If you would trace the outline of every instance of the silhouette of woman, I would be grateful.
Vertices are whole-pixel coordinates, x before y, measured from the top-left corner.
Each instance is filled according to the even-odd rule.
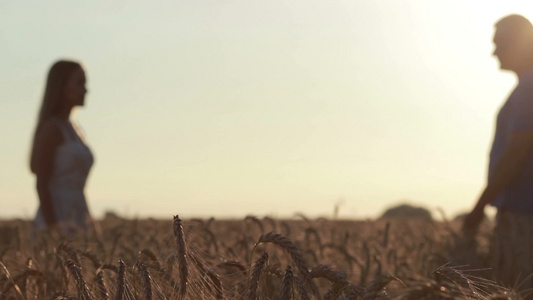
[[[69,119],[72,109],[77,106],[83,106],[86,92],[86,79],[84,70],[80,64],[72,61],[58,61],[51,68],[49,72],[42,104],[34,136],[30,163],[31,171],[36,175],[37,183],[37,188],[40,204],[34,222],[37,229],[58,228],[63,235],[71,236],[76,229],[82,229],[87,232],[91,228],[96,229],[89,212],[84,193],[86,180],[93,162],[93,156],[76,127]]]

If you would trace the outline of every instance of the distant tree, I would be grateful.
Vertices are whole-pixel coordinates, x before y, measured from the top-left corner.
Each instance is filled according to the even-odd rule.
[[[430,211],[422,207],[418,207],[407,204],[402,204],[397,206],[387,209],[379,219],[394,218],[419,219],[432,219]]]
[[[111,210],[107,210],[104,215],[104,219],[111,219],[115,220],[117,219],[121,219],[121,217],[115,212]]]

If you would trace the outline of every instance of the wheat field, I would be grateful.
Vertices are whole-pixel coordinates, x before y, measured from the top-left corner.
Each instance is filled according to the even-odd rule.
[[[14,220],[0,222],[0,299],[249,299],[516,299],[520,299],[527,292],[520,289],[520,285],[507,289],[491,281],[489,242],[493,223],[485,221],[475,238],[463,236],[458,221],[407,220],[397,219],[365,221],[310,219],[300,214],[296,219],[287,220],[250,216],[240,220],[194,219],[182,220],[177,216],[164,220],[147,219],[129,220],[111,216],[101,220],[102,234],[100,238],[80,234],[69,239],[62,238],[55,232],[43,232],[33,236],[30,221]]]

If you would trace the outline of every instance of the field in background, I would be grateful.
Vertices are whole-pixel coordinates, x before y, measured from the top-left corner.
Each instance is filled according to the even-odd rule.
[[[3,270],[0,274],[0,299],[348,299],[520,299],[514,292],[495,285],[490,279],[488,246],[492,223],[485,222],[475,239],[464,237],[460,232],[458,222],[437,222],[429,220],[401,220],[357,221],[320,219],[309,220],[302,216],[297,220],[276,220],[269,218],[248,217],[242,220],[181,220],[177,217],[173,220],[126,220],[115,217],[108,217],[100,222],[103,232],[102,239],[80,236],[64,242],[56,233],[40,234],[37,238],[31,239],[31,223],[22,220],[0,222],[0,259]]]

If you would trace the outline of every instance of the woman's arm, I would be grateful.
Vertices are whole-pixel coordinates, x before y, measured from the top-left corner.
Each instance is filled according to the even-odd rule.
[[[48,226],[52,226],[57,222],[52,203],[50,191],[50,183],[54,165],[55,154],[58,147],[63,141],[61,133],[59,129],[53,122],[47,122],[42,125],[39,133],[37,142],[39,142],[38,155],[36,174],[37,180],[37,190],[41,206],[41,211],[45,221]]]

